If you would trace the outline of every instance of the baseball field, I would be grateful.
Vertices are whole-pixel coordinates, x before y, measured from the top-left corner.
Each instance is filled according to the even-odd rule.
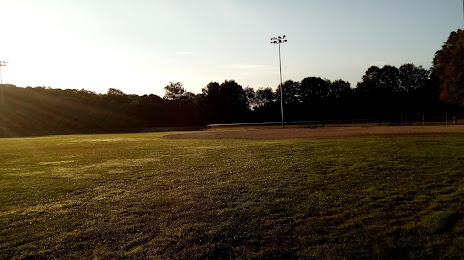
[[[312,129],[256,129],[225,131],[177,132],[98,135],[79,135],[0,139],[0,259],[33,259],[37,258],[82,259],[146,258],[153,259],[321,259],[360,258],[395,259],[410,258],[461,258],[464,250],[464,126],[416,127],[331,127]]]

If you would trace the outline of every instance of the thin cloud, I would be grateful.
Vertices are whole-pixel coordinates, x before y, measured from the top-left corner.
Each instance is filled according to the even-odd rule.
[[[224,65],[220,65],[217,67],[223,68],[240,69],[244,69],[248,70],[255,69],[259,69],[264,68],[264,65],[248,64],[228,64]]]
[[[194,54],[192,52],[188,52],[184,51],[185,52],[177,52],[176,55],[189,55]]]

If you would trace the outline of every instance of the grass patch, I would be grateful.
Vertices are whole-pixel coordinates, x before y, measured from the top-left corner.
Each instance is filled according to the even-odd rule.
[[[164,133],[139,134],[58,136],[31,138],[0,139],[0,258],[157,258],[161,259],[272,258],[428,258],[460,256],[464,239],[464,173],[462,169],[464,158],[464,136],[391,137],[273,140],[175,140],[162,138]]]
[[[429,214],[425,216],[421,219],[420,223],[424,231],[430,234],[438,234],[443,233],[453,228],[456,223],[456,221],[460,219],[460,217],[458,213],[454,211],[450,210],[446,211],[440,210],[438,211],[434,211]]]

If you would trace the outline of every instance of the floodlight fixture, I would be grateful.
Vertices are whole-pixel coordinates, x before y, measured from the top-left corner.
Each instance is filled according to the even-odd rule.
[[[273,37],[269,40],[271,40],[270,44],[278,44],[279,46],[279,61],[280,79],[280,85],[281,103],[281,112],[282,124],[282,128],[284,128],[285,127],[284,122],[283,103],[283,89],[282,78],[281,59],[281,55],[280,44],[287,42],[286,37],[285,35],[281,36]]]

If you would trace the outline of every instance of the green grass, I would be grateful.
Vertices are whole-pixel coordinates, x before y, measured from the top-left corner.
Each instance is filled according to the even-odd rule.
[[[181,259],[324,258],[458,258],[464,251],[464,136],[390,137],[281,140],[174,140],[162,138],[165,133],[142,134],[52,136],[34,138],[0,139],[0,259],[23,258],[130,258]]]

